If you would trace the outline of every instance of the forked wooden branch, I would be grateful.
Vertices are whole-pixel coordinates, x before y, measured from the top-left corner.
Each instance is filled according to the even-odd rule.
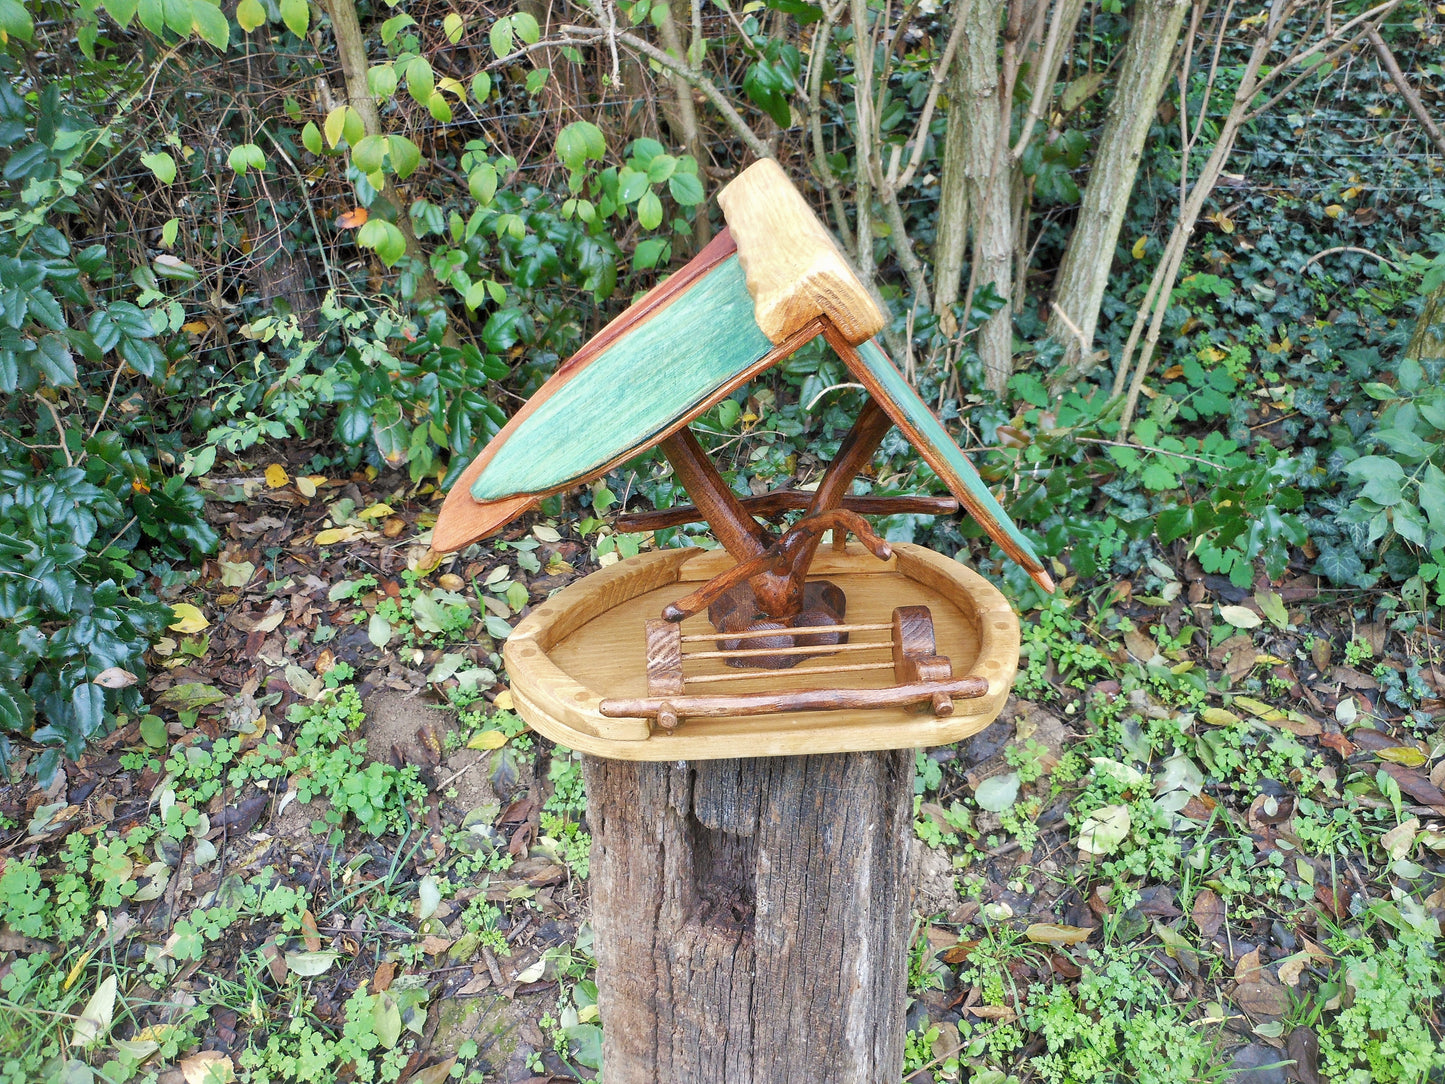
[[[692,592],[667,605],[663,611],[664,620],[679,622],[705,609],[714,600],[736,585],[770,573],[796,581],[800,609],[806,564],[799,572],[798,552],[804,548],[815,549],[818,539],[829,530],[848,529],[881,561],[891,557],[891,548],[859,515],[842,509],[833,509],[802,518],[761,554],[741,563]],[[779,616],[795,616],[797,609],[793,613]]]

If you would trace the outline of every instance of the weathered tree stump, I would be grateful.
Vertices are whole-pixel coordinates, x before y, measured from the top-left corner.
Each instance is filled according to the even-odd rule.
[[[910,925],[908,858],[914,752],[900,751],[644,764],[587,757],[588,817],[593,837],[591,885],[606,1081],[613,1084],[897,1084],[901,1070],[905,1035],[906,951]]]

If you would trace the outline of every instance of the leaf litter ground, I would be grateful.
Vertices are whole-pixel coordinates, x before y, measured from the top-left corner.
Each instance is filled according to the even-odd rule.
[[[128,722],[40,792],[23,776],[1,790],[0,888],[19,891],[22,866],[36,871],[52,905],[68,890],[84,927],[0,931],[0,988],[12,1002],[44,988],[61,994],[62,1025],[6,1032],[19,1054],[83,1080],[85,1062],[180,1081],[298,1078],[305,1067],[342,1079],[535,1081],[594,1078],[598,1037],[586,900],[585,820],[575,757],[519,727],[497,661],[500,635],[530,606],[594,567],[599,542],[565,521],[527,520],[497,541],[417,575],[436,504],[393,478],[329,478],[274,463],[262,473],[210,482],[209,516],[225,538],[222,551],[173,602],[189,607],[158,651],[149,690],[154,715]],[[1152,1050],[1147,1026],[1193,1042],[1165,1079],[1322,1080],[1328,1066],[1368,1075],[1341,1079],[1425,1079],[1442,1061],[1431,977],[1411,973],[1421,943],[1434,961],[1444,896],[1445,764],[1437,733],[1445,687],[1437,636],[1354,623],[1350,607],[1304,575],[1242,591],[1182,557],[1152,563],[1151,596],[1114,582],[1028,614],[1018,699],[977,739],[920,755],[907,1080],[1143,1080],[1129,1065]],[[366,753],[339,763],[302,748],[325,733]],[[349,688],[360,700],[348,723],[313,711]],[[1361,962],[1378,954],[1401,965],[1400,990]],[[42,987],[32,972],[48,959],[71,981]],[[1381,1075],[1372,1067],[1386,1055],[1427,1075]],[[1416,1036],[1404,1056],[1385,1042],[1386,1024]],[[286,1032],[313,1031],[312,1063]]]

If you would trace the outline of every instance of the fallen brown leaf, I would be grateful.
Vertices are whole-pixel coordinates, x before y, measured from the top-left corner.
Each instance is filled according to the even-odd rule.
[[[1195,897],[1191,916],[1203,937],[1210,938],[1221,928],[1225,915],[1221,898],[1214,892],[1207,888],[1201,890]]]

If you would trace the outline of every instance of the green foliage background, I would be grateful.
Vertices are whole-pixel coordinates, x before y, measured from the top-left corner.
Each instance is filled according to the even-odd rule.
[[[406,470],[418,486],[444,486],[558,362],[720,224],[709,197],[751,154],[729,128],[703,115],[707,163],[686,152],[656,102],[670,90],[667,73],[630,60],[613,83],[602,47],[550,44],[531,9],[415,3],[360,9],[370,107],[344,104],[329,8],[273,0],[80,3],[4,0],[0,95],[0,376],[4,487],[0,501],[0,766],[18,739],[44,747],[31,766],[44,777],[137,704],[147,644],[170,622],[165,599],[217,540],[204,519],[197,478],[272,441],[312,438],[316,461]],[[879,281],[923,394],[978,435],[984,475],[1006,487],[1010,510],[1079,583],[1137,574],[1162,547],[1182,548],[1239,587],[1308,570],[1341,587],[1383,589],[1395,612],[1420,620],[1445,588],[1445,416],[1439,352],[1401,360],[1424,298],[1445,276],[1442,187],[1429,147],[1380,71],[1360,63],[1315,72],[1248,130],[1190,252],[1165,320],[1163,355],[1144,414],[1123,434],[1105,368],[1057,396],[1046,385],[1059,348],[1044,335],[1044,304],[1106,104],[1094,72],[1123,42],[1129,13],[1105,2],[1079,27],[1058,115],[1024,155],[1034,247],[1025,297],[1014,315],[1016,374],[1004,402],[972,393],[981,375],[966,334],[1000,307],[981,282],[958,337],[911,303],[887,228],[874,229]],[[822,38],[825,94],[809,104],[802,81],[821,9],[796,0],[699,11],[706,51],[692,58],[787,162],[809,135],[797,125],[804,105],[821,113],[827,164],[846,192],[856,183],[855,42],[847,26]],[[729,464],[734,485],[779,484],[834,446],[858,404],[830,353],[811,348],[707,419],[716,433],[746,436]],[[1185,177],[1210,149],[1197,144],[1183,162],[1169,112],[1201,113],[1211,77],[1199,68],[1166,95],[1130,206],[1097,345],[1117,357]],[[880,131],[899,148],[926,104],[942,15],[920,12],[898,41],[882,97]],[[1407,3],[1384,29],[1435,105],[1437,12]],[[903,207],[913,243],[932,244],[946,99]],[[973,527],[898,518],[886,530],[949,550],[975,547]],[[677,497],[665,473],[643,461],[612,487],[664,505]],[[879,491],[927,488],[934,480],[892,440]],[[1216,98],[1239,73],[1249,41],[1241,29],[1223,39]],[[634,35],[664,28],[672,9],[645,1],[623,7]],[[1039,600],[1021,574],[998,565],[1025,607]]]

